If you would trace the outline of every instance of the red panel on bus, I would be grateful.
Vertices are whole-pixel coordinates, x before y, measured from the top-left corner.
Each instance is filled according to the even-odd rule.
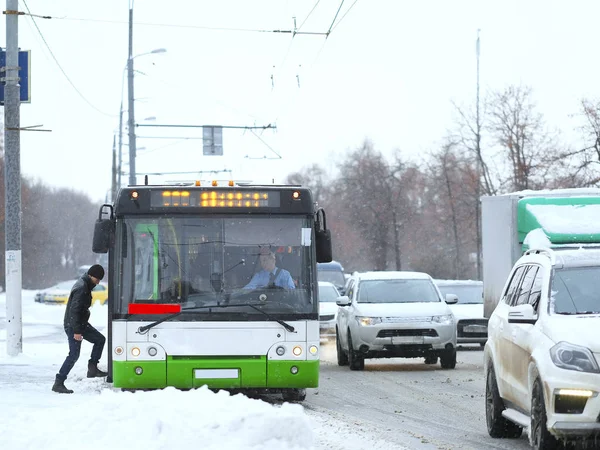
[[[181,304],[162,304],[140,303],[128,304],[128,314],[165,314],[176,313],[181,312]]]

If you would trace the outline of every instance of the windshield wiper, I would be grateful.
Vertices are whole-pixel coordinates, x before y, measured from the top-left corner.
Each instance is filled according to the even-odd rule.
[[[270,315],[257,307],[257,305],[250,303],[241,303],[239,304],[223,304],[207,305],[184,308],[180,311],[169,315],[161,319],[144,326],[139,327],[136,333],[139,334],[145,334],[150,329],[162,323],[178,316],[187,311],[190,311],[203,309],[220,308],[233,307],[248,306],[265,315],[270,321],[275,321],[283,326],[287,330],[291,332],[295,332],[295,328],[282,320],[274,318]]]

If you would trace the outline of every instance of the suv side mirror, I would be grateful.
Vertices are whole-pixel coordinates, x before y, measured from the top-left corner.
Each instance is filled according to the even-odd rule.
[[[336,304],[339,306],[349,306],[351,303],[351,301],[348,296],[344,295],[343,296],[339,296],[336,301]]]
[[[532,325],[536,323],[537,318],[532,305],[530,304],[522,304],[510,308],[508,315],[508,323],[525,324],[530,324]]]
[[[456,304],[458,301],[458,296],[455,294],[446,294],[445,297],[445,302],[448,304]]]

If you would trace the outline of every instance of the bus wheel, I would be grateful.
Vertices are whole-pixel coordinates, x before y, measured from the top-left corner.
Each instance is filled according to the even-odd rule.
[[[306,390],[302,388],[300,389],[290,389],[282,393],[283,400],[286,401],[291,402],[295,402],[304,401],[306,397]]]
[[[348,356],[344,351],[341,346],[341,344],[339,334],[337,328],[336,331],[336,344],[337,358],[337,362],[339,366],[344,366],[348,365]]]

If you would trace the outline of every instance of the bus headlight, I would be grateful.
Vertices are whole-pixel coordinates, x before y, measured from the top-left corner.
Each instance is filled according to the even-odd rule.
[[[143,371],[142,367],[139,366],[135,368],[135,372],[137,375],[141,375],[143,372]]]
[[[122,355],[123,353],[123,348],[121,346],[117,346],[114,350],[115,354],[118,355]]]
[[[134,347],[131,349],[131,353],[134,357],[138,357],[140,354],[141,353],[139,348],[138,347]]]
[[[281,346],[278,346],[276,349],[276,354],[280,356],[283,356],[285,353],[285,347]]]
[[[293,354],[296,356],[300,356],[302,353],[302,347],[298,346],[295,346],[293,349]]]
[[[157,349],[154,347],[149,347],[148,350],[148,354],[153,357],[157,355]]]
[[[317,346],[313,345],[311,347],[310,345],[309,351],[311,355],[316,355],[318,351],[318,350]]]

